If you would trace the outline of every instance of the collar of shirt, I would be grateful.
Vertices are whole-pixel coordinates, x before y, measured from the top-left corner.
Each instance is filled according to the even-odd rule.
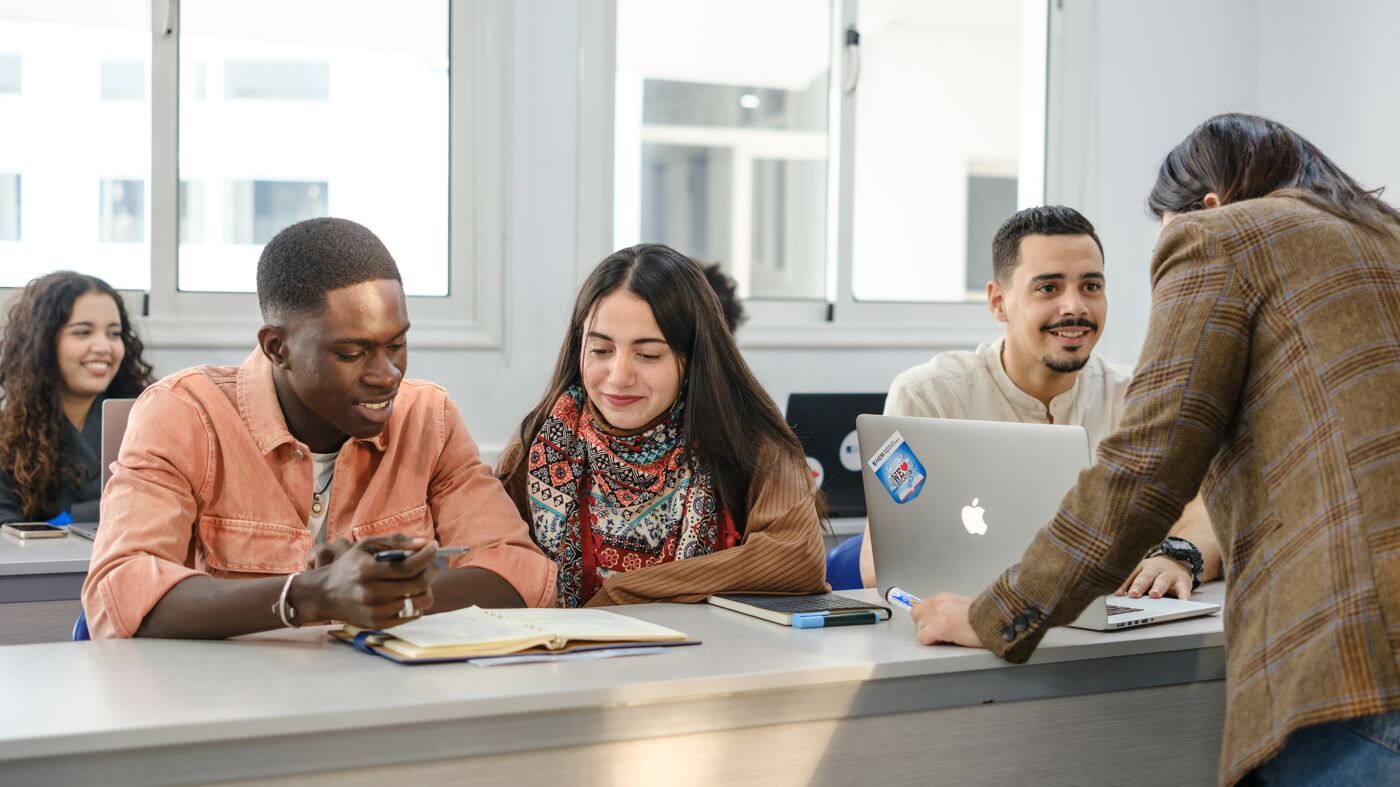
[[[309,451],[303,444],[290,434],[276,392],[272,377],[272,365],[259,348],[255,349],[238,369],[236,387],[239,413],[265,456],[280,446],[289,443]],[[358,442],[373,446],[382,452],[387,448],[389,427],[386,423],[386,428],[373,438],[364,439],[350,438],[350,442]]]
[[[979,346],[978,352],[998,389],[1013,407],[1040,422],[1047,422],[1047,407],[1039,400],[1019,388],[1005,371],[1001,356],[1004,341],[1004,337]],[[1082,369],[1071,387],[1051,400],[1048,413],[1056,424],[1070,423],[1071,412],[1079,394]]]

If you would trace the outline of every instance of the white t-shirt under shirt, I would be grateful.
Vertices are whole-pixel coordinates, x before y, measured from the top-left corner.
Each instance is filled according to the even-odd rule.
[[[1094,354],[1078,373],[1073,387],[1053,399],[1048,410],[1039,400],[1018,388],[1007,375],[1001,361],[1003,338],[980,345],[974,352],[958,351],[942,353],[925,363],[901,373],[892,383],[885,406],[885,414],[890,415],[1032,423],[1052,423],[1083,426],[1087,431],[1091,450],[1096,457],[1099,442],[1118,428],[1124,409],[1126,392],[1133,372],[1130,367],[1111,363]]]
[[[316,493],[320,491],[321,512],[317,513],[313,507],[309,508],[308,527],[313,538],[313,543],[319,545],[324,543],[324,524],[329,507],[333,484],[333,477],[338,451],[325,454],[312,452],[313,468],[312,490],[313,494],[313,506],[316,499]]]

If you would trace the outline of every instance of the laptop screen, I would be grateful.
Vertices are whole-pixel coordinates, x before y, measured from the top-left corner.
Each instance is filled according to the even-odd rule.
[[[103,402],[102,443],[101,453],[102,487],[105,488],[111,476],[111,466],[117,459],[132,407],[137,399],[108,399]]]
[[[807,394],[796,393],[789,396],[785,416],[802,444],[815,479],[825,496],[832,517],[863,517],[867,513],[861,478],[859,447],[856,435],[856,416],[863,414],[879,414],[883,412],[886,393]]]

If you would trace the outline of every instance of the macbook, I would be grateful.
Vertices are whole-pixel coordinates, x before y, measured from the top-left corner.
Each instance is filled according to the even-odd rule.
[[[882,595],[895,586],[921,597],[942,590],[975,597],[1020,558],[1038,531],[1053,519],[1064,496],[1091,462],[1087,433],[1081,427],[865,415],[856,420],[876,573]],[[1177,600],[1109,596],[1098,599],[1071,625],[1102,630],[1126,628],[1154,622],[1218,612],[1219,605]]]
[[[883,411],[886,395],[882,393],[795,394],[790,395],[787,401],[786,418],[801,442],[815,480],[823,492],[832,517],[865,517],[866,507],[861,482],[860,460],[856,434],[856,416],[863,414],[877,414]]]
[[[116,461],[132,407],[137,399],[105,399],[102,404],[101,469],[103,491],[112,474],[111,466]],[[69,525],[68,532],[94,540],[99,523],[91,522],[76,522]]]

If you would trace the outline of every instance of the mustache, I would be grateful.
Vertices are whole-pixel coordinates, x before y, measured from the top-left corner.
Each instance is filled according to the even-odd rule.
[[[1097,323],[1086,318],[1071,318],[1047,325],[1043,326],[1040,330],[1044,332],[1069,328],[1084,328],[1097,331],[1099,327]]]

